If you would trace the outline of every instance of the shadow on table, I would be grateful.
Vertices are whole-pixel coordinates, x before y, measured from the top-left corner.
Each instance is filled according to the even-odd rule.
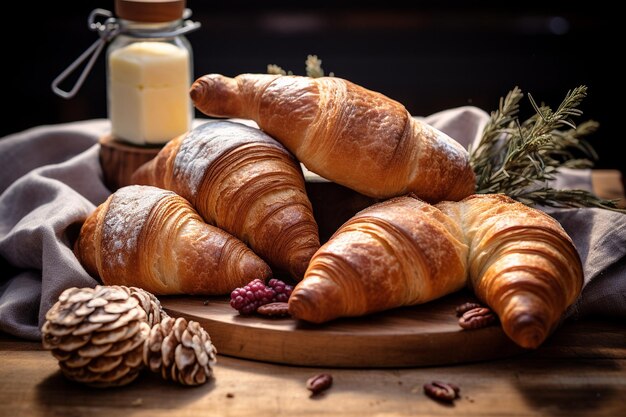
[[[604,320],[589,319],[582,322],[570,321],[560,329],[538,350],[529,354],[519,361],[520,371],[516,372],[516,385],[524,400],[535,409],[539,409],[546,414],[573,415],[594,415],[594,411],[601,409],[607,415],[611,415],[611,405],[623,404],[623,400],[614,398],[619,394],[614,386],[608,386],[606,381],[615,378],[623,378],[623,370],[618,360],[623,358],[624,341],[622,332],[617,330]],[[619,410],[612,410],[619,415]]]
[[[621,367],[614,360],[598,361],[575,360],[565,361],[558,361],[550,360],[543,364],[533,361],[530,366],[517,374],[517,388],[521,394],[523,399],[534,410],[541,410],[542,414],[553,415],[594,415],[594,411],[602,410],[602,415],[610,415],[610,405],[622,402],[614,397],[619,394],[614,387],[606,385],[606,375],[621,373]],[[546,369],[550,369],[550,373],[546,374]]]
[[[172,382],[164,380],[158,375],[145,371],[134,381],[128,385],[122,387],[104,388],[94,388],[67,379],[60,370],[51,374],[35,387],[37,402],[32,406],[38,411],[48,411],[54,409],[60,415],[72,415],[77,410],[102,409],[125,409],[125,414],[132,415],[134,407],[139,412],[149,409],[158,409],[162,410],[183,408],[201,399],[201,398],[215,389],[215,380],[213,379],[203,385],[195,387],[185,387]]]

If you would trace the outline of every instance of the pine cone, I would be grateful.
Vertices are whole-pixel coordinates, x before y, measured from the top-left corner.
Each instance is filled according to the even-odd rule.
[[[127,290],[127,292],[138,300],[141,307],[143,308],[147,315],[147,322],[151,329],[156,324],[160,323],[163,318],[170,316],[163,310],[159,300],[152,293],[137,287],[120,287]]]
[[[184,319],[167,317],[162,320],[160,324],[153,326],[144,345],[143,356],[144,364],[155,373],[161,373],[162,377],[167,380],[171,379],[185,385],[199,385],[205,383],[212,375],[212,366],[216,361],[216,349],[212,343],[209,335],[197,322]]]
[[[42,328],[42,342],[45,349],[51,350],[53,355],[59,362],[62,372],[70,379],[97,387],[120,386],[130,383],[137,377],[143,366],[142,357],[143,344],[149,333],[150,328],[146,322],[147,316],[136,297],[132,297],[127,288],[115,286],[97,286],[93,288],[69,288],[61,294],[58,301],[46,314],[46,321]]]

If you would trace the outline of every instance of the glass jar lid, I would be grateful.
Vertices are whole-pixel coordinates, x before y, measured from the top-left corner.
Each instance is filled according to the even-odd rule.
[[[122,19],[141,22],[164,22],[182,19],[186,4],[186,0],[115,0],[115,14]]]

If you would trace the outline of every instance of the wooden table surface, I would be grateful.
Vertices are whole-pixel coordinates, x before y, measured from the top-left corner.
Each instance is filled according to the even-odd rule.
[[[0,416],[166,416],[170,417],[189,416],[417,416],[442,415],[503,416],[626,416],[626,324],[618,322],[585,320],[566,323],[538,350],[523,353],[511,358],[452,366],[390,369],[340,369],[285,366],[220,356],[214,368],[214,379],[203,386],[186,388],[162,381],[159,376],[145,373],[129,386],[105,390],[86,387],[69,381],[60,373],[56,360],[37,343],[20,340],[5,336],[0,336]],[[422,385],[433,380],[441,380],[455,383],[461,387],[461,398],[452,405],[440,404],[423,395]],[[331,372],[335,384],[327,391],[312,399],[305,387],[306,379],[319,372]]]
[[[40,343],[27,341],[0,334],[0,417],[31,416],[169,416],[407,416],[434,416],[459,415],[484,416],[626,416],[626,323],[604,318],[565,322],[539,349],[502,359],[448,366],[378,369],[349,369],[288,366],[234,358],[220,355],[214,369],[214,379],[202,386],[190,388],[175,385],[146,372],[129,386],[103,390],[86,387],[65,379],[50,352],[42,350]],[[461,387],[461,398],[452,405],[438,403],[423,395],[423,384],[434,380],[450,381]],[[624,193],[618,172],[594,172],[594,189],[603,197],[623,199]],[[330,372],[334,378],[334,386],[319,396],[311,397],[305,386],[307,378],[321,372]]]

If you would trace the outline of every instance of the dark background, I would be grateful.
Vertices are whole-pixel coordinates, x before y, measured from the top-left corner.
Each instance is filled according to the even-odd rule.
[[[619,94],[623,91],[623,67],[617,63],[623,52],[616,12],[602,2],[581,2],[582,7],[570,2],[493,2],[417,1],[410,7],[402,7],[395,1],[246,2],[242,1],[223,2],[188,0],[187,4],[194,12],[192,19],[202,22],[202,29],[187,36],[194,49],[195,76],[211,72],[233,76],[243,72],[266,72],[266,64],[276,64],[304,76],[304,62],[308,54],[316,54],[322,59],[324,70],[402,102],[413,115],[426,115],[448,108],[471,104],[489,111],[496,109],[500,98],[516,85],[536,99],[556,108],[568,90],[582,84],[589,86],[589,95],[582,106],[585,115],[577,121],[592,119],[600,122],[600,130],[589,139],[601,157],[595,167],[626,170],[619,148],[623,146],[622,113]],[[113,10],[113,0],[74,2],[21,3],[12,15],[4,17],[1,31],[4,47],[3,67],[6,111],[0,125],[0,137],[38,125],[106,117],[106,90],[104,58],[100,57],[82,89],[75,98],[67,101],[51,93],[50,82],[96,39],[98,35],[88,30],[86,22],[89,12],[97,7]],[[524,99],[522,117],[532,114],[530,104]]]

